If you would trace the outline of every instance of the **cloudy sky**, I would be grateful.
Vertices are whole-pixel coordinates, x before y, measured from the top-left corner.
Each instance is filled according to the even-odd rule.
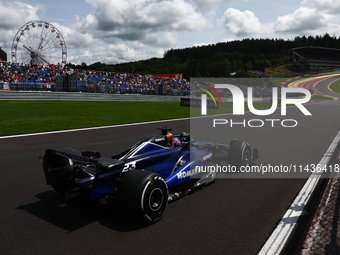
[[[119,63],[147,59],[153,57],[162,57],[165,51],[172,48],[182,48],[246,38],[275,38],[292,39],[296,36],[309,35],[324,35],[326,32],[332,36],[340,37],[340,0],[187,0],[52,0],[0,0],[0,47],[6,50],[10,61],[10,51],[13,40],[19,28],[27,22],[34,20],[40,20],[51,23],[61,32],[66,42],[68,51],[67,61],[75,64],[100,62],[105,63]]]

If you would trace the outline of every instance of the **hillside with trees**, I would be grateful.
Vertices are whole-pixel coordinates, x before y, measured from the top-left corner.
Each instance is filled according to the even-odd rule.
[[[182,49],[172,49],[167,51],[162,58],[152,58],[147,60],[118,64],[106,64],[98,62],[87,66],[85,62],[79,66],[71,65],[71,67],[93,70],[97,70],[113,72],[136,73],[143,75],[148,74],[159,74],[182,73],[185,78],[196,77],[230,77],[232,73],[236,73],[235,77],[247,77],[247,70],[255,70],[262,71],[266,68],[288,63],[288,51],[293,48],[310,46],[340,49],[340,37],[331,36],[327,33],[322,36],[296,36],[293,40],[275,39],[245,39],[202,46],[198,46]]]

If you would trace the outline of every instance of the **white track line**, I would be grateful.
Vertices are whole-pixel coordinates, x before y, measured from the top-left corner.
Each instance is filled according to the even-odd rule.
[[[281,253],[283,248],[284,247],[294,228],[298,219],[311,196],[318,182],[321,177],[321,173],[314,173],[310,175],[310,176],[290,207],[283,217],[280,222],[258,254],[259,255],[263,255],[274,254],[276,255]],[[340,130],[333,140],[328,149],[319,163],[322,169],[327,165],[340,139]]]

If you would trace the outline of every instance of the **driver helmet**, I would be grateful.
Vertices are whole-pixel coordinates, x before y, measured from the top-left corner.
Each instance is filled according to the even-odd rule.
[[[167,133],[166,136],[167,142],[170,143],[171,142],[173,138],[173,134],[171,133]]]
[[[179,138],[177,137],[173,137],[172,142],[173,146],[176,147],[177,147],[181,146],[181,142]]]

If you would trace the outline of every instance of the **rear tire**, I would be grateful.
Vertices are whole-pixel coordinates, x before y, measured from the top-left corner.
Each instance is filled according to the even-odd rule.
[[[243,141],[233,140],[230,144],[229,155],[229,157],[228,161],[230,165],[235,166],[236,166],[238,170],[239,170],[241,166],[245,166],[250,165],[251,161],[251,148],[249,144],[247,142]]]
[[[124,175],[119,183],[117,193],[118,201],[121,208],[127,215],[139,221],[146,223],[151,224],[160,220],[167,207],[168,201],[168,188],[164,179],[158,174],[151,172],[139,170],[134,170],[128,172]]]

